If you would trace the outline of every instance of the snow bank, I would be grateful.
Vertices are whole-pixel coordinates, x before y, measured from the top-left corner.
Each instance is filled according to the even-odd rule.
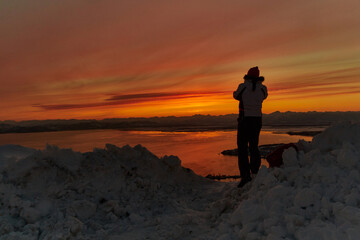
[[[265,236],[269,239],[279,239],[283,238],[298,239],[357,239],[360,234],[360,177],[359,173],[360,167],[360,124],[343,123],[329,128],[319,135],[315,137],[306,152],[301,151],[297,153],[292,147],[283,153],[284,164],[281,168],[269,169],[262,167],[249,188],[244,192],[242,201],[230,217],[232,225],[240,226],[236,234],[241,238],[248,239],[253,238],[257,239]]]
[[[0,202],[1,206],[0,229],[0,239],[65,239],[70,238],[101,239],[117,233],[130,234],[136,225],[145,227],[158,225],[164,220],[157,218],[163,214],[178,215],[183,211],[187,212],[187,206],[177,202],[182,199],[181,195],[192,196],[193,188],[197,186],[204,187],[212,182],[195,174],[189,169],[182,168],[180,160],[174,156],[166,156],[160,159],[140,145],[134,147],[126,146],[121,148],[108,144],[105,149],[96,149],[92,152],[82,154],[68,149],[60,149],[55,146],[48,146],[42,151],[29,150],[25,148],[9,146],[3,148],[9,159],[22,155],[26,157],[7,164],[2,170],[0,185]],[[18,152],[11,158],[9,149],[17,148]],[[164,221],[169,225],[174,220]]]
[[[220,183],[205,179],[182,167],[179,159],[174,156],[157,157],[140,145],[134,147],[126,146],[120,148],[109,144],[105,148],[82,154],[68,149],[60,149],[55,146],[48,146],[41,151],[10,145],[0,147],[0,239],[224,239],[357,239],[360,234],[360,124],[343,123],[329,128],[314,138],[311,144],[303,143],[305,151],[296,152],[293,148],[286,150],[283,155],[284,164],[281,168],[269,169],[263,166],[253,181],[241,189],[236,188],[237,183]]]

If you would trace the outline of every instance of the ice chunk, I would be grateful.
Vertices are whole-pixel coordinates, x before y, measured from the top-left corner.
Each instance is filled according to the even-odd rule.
[[[79,152],[75,152],[70,149],[59,149],[57,146],[47,145],[46,149],[43,152],[44,156],[43,157],[54,163],[57,166],[71,172],[74,172],[78,170],[81,164],[82,156],[83,155]]]
[[[69,229],[70,229],[70,231],[73,235],[77,235],[80,231],[81,233],[82,227],[83,229],[83,224],[80,220],[75,217],[69,216],[68,220],[67,218],[67,222],[66,224]]]
[[[181,162],[179,158],[176,156],[170,155],[172,156],[166,156],[166,155],[162,158],[165,163],[171,168],[173,168],[173,169],[181,166]]]
[[[297,152],[295,148],[291,147],[285,150],[284,151],[282,156],[285,168],[286,167],[293,166],[297,166],[299,165],[297,157]]]
[[[28,223],[34,223],[41,218],[41,212],[38,210],[34,208],[30,207],[24,207],[20,213],[20,216]]]
[[[231,223],[235,225],[236,224],[245,224],[254,222],[263,218],[266,212],[265,211],[264,207],[259,204],[253,202],[253,201],[248,200],[243,202],[242,202],[232,215],[231,219]]]
[[[72,204],[72,208],[74,211],[77,217],[82,220],[85,220],[93,216],[96,212],[96,208],[97,208],[96,204],[93,203],[87,200],[77,200]]]
[[[273,205],[274,207],[274,203],[279,202],[285,202],[287,201],[292,197],[293,189],[289,187],[282,185],[278,185],[268,190],[263,199],[264,206],[270,210]]]
[[[359,154],[356,154],[356,149],[349,143],[345,142],[342,147],[340,151],[337,156],[337,162],[342,166],[349,167],[347,168],[352,168],[356,166],[359,161],[360,163],[360,158]]]
[[[295,206],[305,208],[310,206],[319,205],[320,203],[321,196],[311,188],[303,188],[305,189],[301,189],[296,195],[294,201]]]
[[[336,218],[341,220],[342,221],[347,221],[354,225],[360,226],[360,210],[358,207],[346,206],[336,213]]]
[[[0,236],[4,235],[13,231],[14,230],[14,226],[9,222],[12,220],[8,218],[10,217],[4,216],[0,216]]]

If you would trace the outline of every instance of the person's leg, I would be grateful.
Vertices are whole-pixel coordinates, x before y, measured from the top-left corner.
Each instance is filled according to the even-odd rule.
[[[261,164],[261,156],[258,147],[259,140],[259,136],[262,125],[261,117],[253,117],[250,125],[249,128],[250,133],[249,134],[249,140],[250,160],[250,165],[251,173],[256,174],[257,174]]]
[[[242,179],[251,177],[250,176],[250,169],[248,155],[248,125],[244,118],[240,119],[238,119],[238,131],[237,135],[238,155],[238,163],[240,174]]]

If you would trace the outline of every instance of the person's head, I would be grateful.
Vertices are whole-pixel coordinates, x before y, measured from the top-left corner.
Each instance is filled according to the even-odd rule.
[[[251,80],[260,81],[264,81],[264,77],[260,76],[259,77],[260,73],[258,66],[254,67],[253,67],[249,69],[247,74],[244,77],[245,80]]]
[[[257,66],[249,69],[247,74],[244,76],[244,80],[251,80],[253,84],[253,92],[256,88],[256,83],[258,82],[262,82],[264,81],[264,77],[263,76],[259,76],[260,74],[260,72],[258,66]]]

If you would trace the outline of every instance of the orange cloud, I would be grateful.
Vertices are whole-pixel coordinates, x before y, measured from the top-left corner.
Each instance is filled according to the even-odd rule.
[[[169,100],[175,100],[191,98],[192,99],[211,96],[224,94],[226,92],[193,92],[171,93],[167,93],[164,92],[160,93],[152,93],[134,94],[130,94],[116,95],[106,99],[101,102],[92,103],[74,104],[54,104],[50,105],[44,104],[34,104],[33,107],[40,108],[44,110],[62,110],[67,109],[88,108],[99,107],[114,106],[136,104],[146,102],[161,102]]]

